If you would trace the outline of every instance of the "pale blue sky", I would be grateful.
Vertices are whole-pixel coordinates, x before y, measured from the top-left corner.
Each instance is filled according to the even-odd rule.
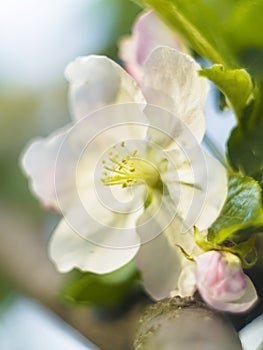
[[[107,43],[114,23],[115,13],[111,3],[104,0],[47,0],[43,1],[37,0],[9,0],[0,2],[0,77],[2,83],[14,84],[22,87],[47,85],[62,79],[65,66],[78,55],[94,53],[101,51]]]

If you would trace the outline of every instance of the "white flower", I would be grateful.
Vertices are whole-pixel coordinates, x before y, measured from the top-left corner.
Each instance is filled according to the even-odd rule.
[[[153,50],[160,46],[167,46],[187,53],[188,51],[183,43],[173,31],[152,11],[148,11],[139,15],[134,24],[131,36],[124,37],[119,44],[119,55],[123,61],[126,69],[134,78],[139,83],[141,83],[143,76],[143,66],[146,60]]]
[[[112,271],[122,266],[135,257],[147,291],[156,299],[164,298],[176,288],[184,258],[176,243],[187,248],[193,244],[193,236],[185,231],[195,224],[200,230],[209,227],[219,214],[225,200],[227,189],[226,172],[219,162],[203,153],[199,146],[205,131],[204,107],[208,89],[207,81],[197,75],[199,65],[188,56],[168,47],[159,47],[151,53],[144,66],[144,75],[140,89],[133,79],[118,65],[106,57],[92,56],[78,58],[67,67],[65,74],[70,83],[70,102],[74,123],[46,139],[37,140],[30,145],[23,156],[22,165],[31,182],[34,193],[47,205],[61,211],[64,217],[53,233],[50,243],[49,255],[60,271],[65,272],[77,267],[85,271],[104,273]]]

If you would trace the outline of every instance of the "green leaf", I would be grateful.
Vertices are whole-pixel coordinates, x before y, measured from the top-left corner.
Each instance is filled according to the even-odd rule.
[[[242,230],[252,228],[260,230],[263,226],[263,211],[261,207],[261,189],[258,183],[253,179],[246,176],[235,175],[230,177],[228,187],[228,197],[220,215],[209,230],[208,235],[208,240],[213,243],[220,244],[233,236]]]
[[[230,247],[226,247],[225,250],[235,254],[238,255],[242,262],[242,264],[244,268],[248,268],[252,266],[256,263],[257,259],[257,253],[255,247],[255,236],[252,236],[251,238],[240,243]]]
[[[232,67],[237,66],[231,46],[228,45],[227,38],[224,34],[224,29],[216,10],[209,6],[205,1],[199,0],[135,0],[139,3],[144,6],[152,7],[158,14],[165,21],[185,38],[200,55],[207,58],[215,63],[220,63],[227,67]]]
[[[194,231],[194,238],[196,243],[202,250],[207,251],[215,250],[216,251],[225,251],[230,252],[239,256],[239,257],[242,262],[243,267],[246,268],[250,267],[255,264],[257,260],[257,256],[255,248],[255,236],[250,237],[249,239],[237,244],[234,243],[230,246],[221,245],[207,240],[203,237],[199,230],[195,226]]]
[[[203,0],[203,2],[207,4],[211,9],[212,10],[216,11],[217,14],[220,20],[224,25],[228,22],[229,18],[231,18],[236,7],[237,0]]]
[[[251,100],[253,96],[253,86],[252,81],[250,76],[245,69],[226,69],[221,65],[215,65],[210,68],[203,69],[199,71],[200,75],[209,79],[214,82],[217,87],[223,92],[227,100],[239,119],[241,118],[243,109],[246,107]]]
[[[215,250],[219,250],[222,248],[218,246],[220,245],[215,244],[211,241],[205,239],[200,232],[197,227],[194,227],[194,236],[195,242],[201,249],[205,251]]]
[[[263,4],[262,0],[244,0],[240,1],[235,1],[235,5],[231,14],[225,24],[225,29],[228,35],[228,37],[236,52],[239,52],[244,49],[250,47],[254,47],[263,48],[262,24],[263,12]]]
[[[252,130],[244,130],[241,126],[237,126],[232,132],[230,137],[228,141],[228,156],[230,163],[235,170],[253,177],[263,186],[263,140],[262,127],[259,127]]]
[[[256,82],[254,93],[254,98],[248,106],[243,111],[242,117],[239,120],[239,125],[235,128],[233,130],[228,141],[228,155],[229,161],[234,170],[253,177],[263,186],[263,108],[263,83]]]
[[[136,269],[134,263],[131,262],[119,269],[110,273],[100,275],[92,273],[84,273],[77,270],[74,271],[73,275],[71,274],[70,278],[62,293],[63,297],[67,300],[77,303],[105,307],[112,307],[120,305],[125,299],[129,291],[138,283],[139,277],[139,273]]]

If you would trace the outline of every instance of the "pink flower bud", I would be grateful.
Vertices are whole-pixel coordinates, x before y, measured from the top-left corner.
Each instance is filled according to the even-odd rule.
[[[143,72],[143,64],[151,52],[158,46],[167,46],[186,52],[188,51],[171,29],[157,17],[153,11],[149,11],[139,16],[134,25],[132,35],[121,40],[120,45],[120,49],[119,56],[123,59],[126,70],[130,73],[139,84],[141,83]]]
[[[257,300],[257,294],[253,284],[249,278],[244,273],[240,259],[235,255],[228,252],[210,251],[196,257],[196,286],[204,301],[212,307],[221,311],[238,312],[243,312],[248,310]]]

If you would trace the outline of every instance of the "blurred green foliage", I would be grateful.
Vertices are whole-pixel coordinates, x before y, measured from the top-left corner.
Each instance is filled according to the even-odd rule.
[[[12,287],[11,285],[6,278],[5,274],[0,270],[0,287],[1,285],[0,292],[0,305],[6,299],[7,295],[9,295],[12,291]]]
[[[36,94],[21,91],[13,92],[8,92],[0,94],[0,103],[1,107],[0,118],[0,138],[1,142],[0,153],[0,162],[1,166],[0,183],[1,198],[0,203],[13,206],[15,208],[19,208],[26,212],[31,213],[35,218],[42,219],[43,213],[36,199],[33,197],[28,188],[28,181],[22,173],[20,166],[20,159],[22,151],[32,137],[38,135],[45,134],[46,130],[41,130],[41,124],[39,111],[42,103],[42,98]]]
[[[243,69],[226,69],[221,65],[216,64],[210,68],[205,68],[200,70],[199,74],[209,79],[224,93],[227,98],[230,105],[235,112],[237,117],[241,118],[243,111],[246,107],[253,97],[252,93],[253,91],[253,86],[251,78],[247,71]]]
[[[243,67],[247,68],[250,72],[255,71],[254,66],[263,65],[263,46],[262,25],[263,3],[261,0],[163,0],[135,0],[138,4],[151,7],[167,22],[186,39],[193,48],[203,57],[207,58],[214,63],[222,63],[226,68],[233,67],[231,68]],[[258,70],[259,75],[263,75],[262,70]]]
[[[131,262],[121,268],[111,273],[103,274],[100,275],[92,273],[84,273],[76,270],[69,274],[68,280],[64,290],[62,292],[62,296],[67,300],[82,304],[85,304],[93,306],[98,306],[110,308],[117,308],[121,307],[131,293],[134,288],[137,289],[140,276],[133,262]]]
[[[133,2],[128,0],[122,1],[124,0],[104,0],[105,6],[112,8],[115,8],[118,15],[116,19],[113,32],[111,38],[105,50],[101,53],[113,59],[118,60],[118,43],[121,37],[131,33],[131,29],[136,17],[142,9]]]
[[[213,62],[222,64],[227,67],[235,67],[235,61],[233,53],[227,41],[225,32],[220,19],[216,10],[216,6],[210,6],[212,1],[208,3],[203,0],[149,0],[138,0],[137,2],[145,6],[151,7],[173,28],[182,35],[182,36],[199,55],[208,59]],[[222,9],[222,4],[219,5]]]
[[[1,169],[0,176],[0,206],[7,207],[13,212],[13,219],[16,220],[16,212],[22,213],[40,226],[45,225],[45,231],[51,230],[50,220],[38,201],[30,191],[28,181],[22,172],[20,165],[20,159],[22,151],[33,138],[46,136],[52,131],[68,123],[70,119],[67,107],[67,84],[62,74],[59,82],[45,87],[40,80],[33,89],[26,84],[16,86],[0,80],[0,165]],[[129,33],[133,22],[140,9],[137,5],[130,1],[116,0],[100,0],[100,1],[85,5],[79,13],[79,18],[72,18],[72,35],[75,35],[74,23],[77,27],[81,21],[85,30],[85,24],[92,14],[97,15],[101,11],[109,17],[113,16],[111,31],[108,35],[108,40],[101,52],[94,52],[98,54],[105,54],[116,60],[118,51],[118,41],[120,37]],[[131,276],[126,269],[127,275],[127,280],[119,278],[112,284],[110,276],[97,279],[92,275],[79,273],[74,274],[75,288],[71,283],[71,296],[77,298],[77,284],[78,278],[83,289],[92,284],[93,288],[85,298],[87,303],[90,296],[91,303],[95,299],[103,301],[105,295],[100,299],[98,294],[100,290],[108,291],[113,295],[105,299],[110,303],[110,298],[114,299],[114,290],[120,299],[126,293]],[[0,277],[0,302],[11,290],[7,275],[3,273]],[[87,38],[87,49],[89,46],[89,35],[83,31],[83,37]],[[75,56],[86,54],[84,52],[75,52]],[[94,28],[93,36],[97,34],[97,28]],[[106,281],[110,281],[108,287]],[[104,29],[98,28],[98,31]],[[43,69],[47,69],[44,65]]]
[[[247,175],[251,176],[257,180],[263,189],[263,110],[263,80],[255,83],[256,85],[254,91],[254,97],[248,106],[244,109],[239,123],[236,128],[234,128],[228,141],[228,152],[230,162],[233,167],[233,169]]]

